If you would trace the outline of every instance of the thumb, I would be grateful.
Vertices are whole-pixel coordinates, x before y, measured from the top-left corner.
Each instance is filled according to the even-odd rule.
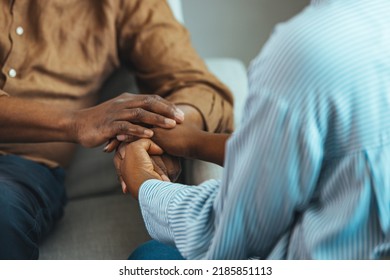
[[[164,153],[163,149],[157,145],[157,144],[152,141],[148,139],[141,139],[133,143],[136,143],[141,146],[147,151],[149,155],[160,155]]]

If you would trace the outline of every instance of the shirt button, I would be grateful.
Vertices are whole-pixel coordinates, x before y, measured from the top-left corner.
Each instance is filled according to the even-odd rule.
[[[14,78],[16,77],[17,73],[15,69],[11,68],[8,73],[9,77]]]
[[[23,35],[24,31],[23,27],[20,26],[16,28],[16,34],[20,36]]]

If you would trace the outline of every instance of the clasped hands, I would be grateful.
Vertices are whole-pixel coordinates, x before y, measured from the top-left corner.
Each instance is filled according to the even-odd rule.
[[[117,150],[114,162],[125,193],[131,190],[131,192],[137,194],[136,188],[147,179],[154,178],[175,181],[181,171],[180,160],[174,156],[183,156],[175,151],[169,151],[164,147],[159,147],[148,139],[152,137],[154,142],[160,138],[154,134],[160,129],[162,137],[167,140],[157,144],[161,146],[166,142],[168,149],[170,144],[167,142],[174,140],[176,136],[170,132],[180,124],[192,126],[198,130],[203,130],[203,119],[199,111],[190,105],[176,105],[156,95],[140,95],[124,93],[119,96],[93,107],[69,113],[70,117],[69,132],[69,141],[78,143],[85,147],[96,147],[109,140],[104,149],[105,153]]]
[[[117,172],[118,178],[121,184],[123,193],[131,193],[133,197],[138,198],[138,191],[143,182],[149,179],[157,179],[166,181],[170,181],[170,179],[158,164],[153,159],[154,156],[161,156],[165,153],[159,146],[149,139],[140,139],[131,143],[122,143],[119,147],[114,158],[114,164]]]
[[[192,143],[200,129],[192,125],[179,124],[175,128],[169,129],[153,128],[154,135],[152,139],[140,139],[130,143],[122,143],[118,148],[114,158],[114,164],[124,193],[131,193],[132,196],[137,199],[140,186],[147,180],[152,179],[156,179],[166,181],[175,181],[178,174],[170,174],[171,170],[175,171],[179,162],[177,157],[191,157]],[[159,164],[158,159],[163,160],[163,164]]]
[[[118,137],[106,146],[107,150],[111,150],[116,147],[116,153],[114,157],[114,163],[121,186],[124,193],[130,193],[136,198],[138,198],[138,191],[143,182],[149,179],[157,179],[165,181],[175,181],[181,172],[180,158],[184,157],[186,158],[191,157],[191,153],[196,136],[202,131],[203,121],[198,111],[190,106],[180,106],[180,108],[185,114],[185,121],[179,123],[173,127],[158,127],[150,128],[153,136],[150,138],[141,138],[128,136],[124,139]],[[122,140],[120,146],[118,140]]]

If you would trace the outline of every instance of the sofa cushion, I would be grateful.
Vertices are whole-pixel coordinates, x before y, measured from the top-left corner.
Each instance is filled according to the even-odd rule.
[[[70,201],[65,209],[65,214],[63,218],[57,225],[51,234],[42,243],[40,249],[40,259],[126,259],[130,253],[140,244],[150,239],[144,225],[138,204],[130,195],[124,195],[120,193],[116,193],[111,195],[93,197],[84,199],[75,199]]]
[[[103,147],[92,149],[88,149],[80,147],[77,150],[73,161],[67,172],[65,183],[67,195],[69,199],[80,198],[93,195],[98,195],[115,192],[121,188],[117,178],[112,159],[114,155],[105,153],[102,151]]]

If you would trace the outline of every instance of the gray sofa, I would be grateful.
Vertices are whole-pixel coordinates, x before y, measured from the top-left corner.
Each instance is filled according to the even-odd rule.
[[[144,226],[137,202],[129,195],[122,195],[112,162],[113,154],[104,154],[101,147],[94,149],[84,149],[80,147],[71,165],[67,171],[66,187],[69,200],[65,210],[64,216],[51,233],[42,243],[40,249],[40,259],[125,259],[132,250],[141,243],[150,239]],[[243,104],[247,94],[247,84],[246,69],[239,60],[224,58],[205,59],[209,69],[231,89],[235,98],[235,119],[239,120],[242,114]],[[202,181],[211,178],[219,178],[223,169],[215,165],[199,161],[186,161],[183,167],[184,176],[186,184],[197,184]],[[105,93],[118,94],[125,91],[132,92],[137,92],[134,81],[126,70],[121,69],[106,83],[102,90],[102,97],[109,98]],[[183,22],[180,0],[168,0],[176,17]]]

